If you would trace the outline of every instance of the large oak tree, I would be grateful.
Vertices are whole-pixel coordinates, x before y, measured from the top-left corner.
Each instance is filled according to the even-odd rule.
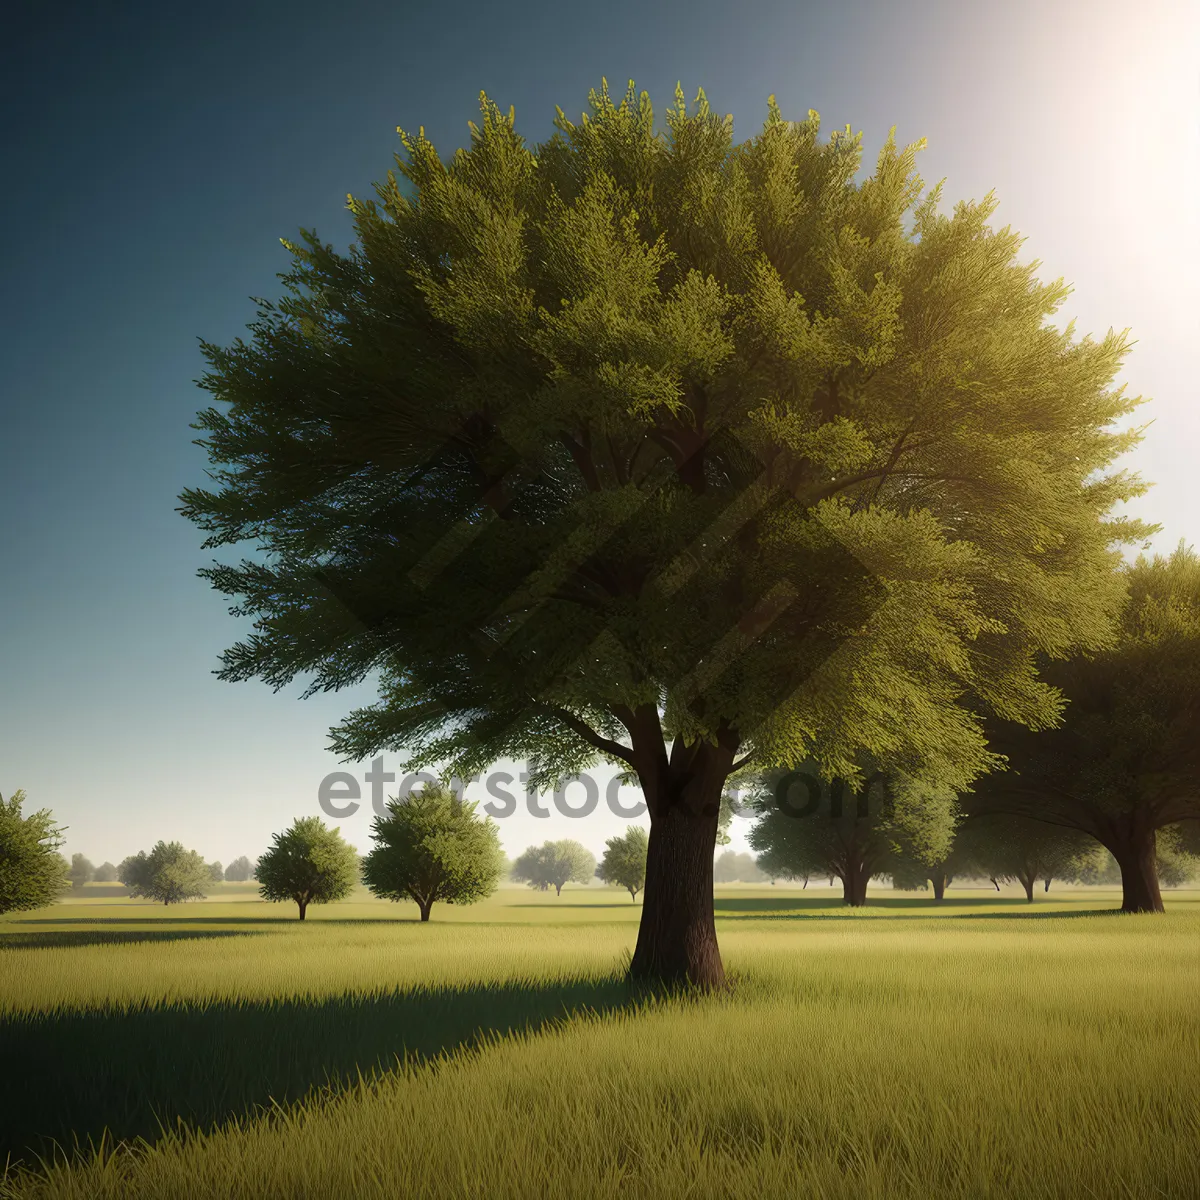
[[[183,512],[208,532],[207,547],[251,544],[256,557],[203,572],[256,627],[224,656],[221,676],[334,690],[380,673],[381,699],[333,730],[332,746],[348,760],[402,747],[410,770],[433,764],[467,778],[503,756],[536,761],[538,782],[553,783],[602,758],[638,775],[651,820],[644,907],[632,975],[718,985],[724,977],[713,924],[712,867],[721,791],[734,769],[815,761],[827,777],[854,780],[860,751],[893,772],[960,790],[991,763],[979,715],[992,712],[1037,728],[1055,720],[1060,700],[1038,677],[1034,658],[1102,644],[1118,599],[1113,545],[1141,532],[1107,516],[1139,483],[1107,468],[1138,436],[1114,426],[1136,403],[1111,385],[1127,346],[1123,335],[1081,340],[1048,322],[1069,290],[1018,261],[1019,236],[990,226],[991,198],[943,214],[913,168],[917,147],[886,142],[873,173],[860,178],[861,144],[847,129],[822,138],[817,114],[787,122],[772,100],[760,134],[735,144],[731,120],[678,93],[662,127],[633,87],[619,103],[603,87],[578,123],[559,113],[553,137],[532,149],[486,96],[468,146],[445,161],[422,133],[401,135],[404,150],[371,201],[350,198],[357,241],[343,254],[305,230],[281,302],[260,301],[250,343],[202,347],[211,369],[200,382],[218,401],[198,418],[215,482],[183,493]]]

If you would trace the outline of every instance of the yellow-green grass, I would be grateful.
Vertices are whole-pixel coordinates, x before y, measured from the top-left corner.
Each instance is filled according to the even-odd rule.
[[[1169,892],[1166,917],[1108,915],[1115,893],[1070,889],[1029,904],[980,890],[960,893],[936,909],[927,899],[879,891],[867,910],[848,912],[827,889],[721,887],[718,932],[735,987],[728,997],[631,997],[619,978],[640,910],[614,890],[572,889],[559,898],[510,889],[473,908],[437,907],[428,926],[403,907],[360,898],[314,911],[304,925],[246,893],[168,909],[98,895],[0,921],[0,940],[37,938],[0,951],[0,1057],[6,1067],[1,1136],[26,1161],[3,1186],[11,1196],[678,1196],[1200,1196],[1200,894]],[[98,1137],[103,1130],[148,1144],[29,1173],[29,1149]],[[197,935],[111,945],[77,940],[95,933]],[[160,1133],[183,1117],[197,1130]]]

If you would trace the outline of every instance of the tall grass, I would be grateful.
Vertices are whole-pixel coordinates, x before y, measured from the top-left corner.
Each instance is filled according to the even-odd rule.
[[[738,985],[729,997],[634,1000],[622,988],[615,964],[632,943],[633,925],[585,921],[487,926],[313,923],[260,934],[171,943],[0,951],[0,1036],[5,1057],[22,1046],[26,1109],[46,1060],[63,1096],[79,1088],[69,1129],[142,1135],[149,1143],[9,1175],[6,1197],[453,1196],[558,1196],[1097,1197],[1200,1196],[1200,914],[1179,910],[1162,917],[1013,915],[1013,906],[983,906],[933,921],[904,915],[809,921],[783,895],[726,911],[721,944]],[[160,1133],[147,1108],[167,1126],[184,1110],[195,1128]]]

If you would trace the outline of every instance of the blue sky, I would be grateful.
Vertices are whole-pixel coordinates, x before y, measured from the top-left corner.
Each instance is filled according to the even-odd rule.
[[[1027,234],[1026,254],[1076,286],[1065,310],[1086,332],[1131,326],[1138,342],[1125,377],[1155,422],[1132,464],[1158,485],[1137,511],[1163,524],[1160,547],[1200,537],[1196,462],[1200,433],[1192,360],[1200,305],[1195,197],[1200,186],[1200,45],[1196,5],[1180,0],[977,3],[729,3],[575,5],[215,3],[193,8],[126,1],[118,5],[26,3],[7,25],[0,61],[6,245],[0,281],[0,529],[0,794],[21,787],[69,827],[67,849],[114,862],[160,838],[178,838],[221,861],[258,852],[291,817],[317,811],[317,784],[339,765],[325,749],[326,730],[370,694],[363,690],[298,702],[299,686],[276,695],[260,683],[222,684],[210,673],[240,628],[194,571],[208,560],[199,533],[174,511],[181,488],[202,482],[204,462],[188,424],[208,397],[193,385],[203,369],[197,338],[228,344],[255,314],[250,296],[276,297],[289,258],[278,242],[306,226],[343,248],[350,237],[345,194],[367,195],[399,149],[395,126],[422,126],[445,154],[465,141],[480,89],[516,111],[519,129],[533,143],[549,135],[556,103],[574,117],[604,74],[616,91],[632,76],[662,110],[678,81],[733,117],[739,138],[757,130],[772,91],[789,118],[820,110],[827,129],[851,123],[872,156],[894,123],[901,141],[929,138],[920,168],[928,181],[947,177],[946,200],[998,191],[1000,220]],[[622,822],[599,815],[582,821],[514,817],[500,824],[510,854],[548,836],[575,836],[597,850]],[[368,805],[342,827],[358,846],[368,845]]]

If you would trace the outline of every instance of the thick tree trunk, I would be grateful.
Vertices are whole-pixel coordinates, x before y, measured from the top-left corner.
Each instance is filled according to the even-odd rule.
[[[725,979],[715,932],[712,871],[716,832],[716,816],[693,815],[674,805],[651,824],[641,924],[630,971],[632,978],[649,981],[688,982],[705,987],[720,987]]]
[[[1051,877],[1046,877],[1044,881],[1044,893],[1048,893],[1050,889],[1051,881]]]
[[[1028,903],[1034,902],[1034,891],[1036,880],[1036,876],[1032,873],[1026,874],[1018,874],[1018,879],[1024,889]]]
[[[560,897],[563,884],[556,884],[556,895]]]
[[[418,901],[421,922],[428,922],[430,918],[430,913],[432,905],[432,901],[426,902]]]
[[[299,920],[304,921],[306,916],[307,901],[303,900],[298,900]]]
[[[931,880],[935,902],[942,902],[944,899],[947,882],[945,873],[938,873],[931,877]]]
[[[1163,912],[1164,908],[1157,875],[1156,850],[1156,830],[1135,827],[1122,830],[1122,835],[1109,846],[1121,869],[1123,894],[1122,911],[1132,913]]]

